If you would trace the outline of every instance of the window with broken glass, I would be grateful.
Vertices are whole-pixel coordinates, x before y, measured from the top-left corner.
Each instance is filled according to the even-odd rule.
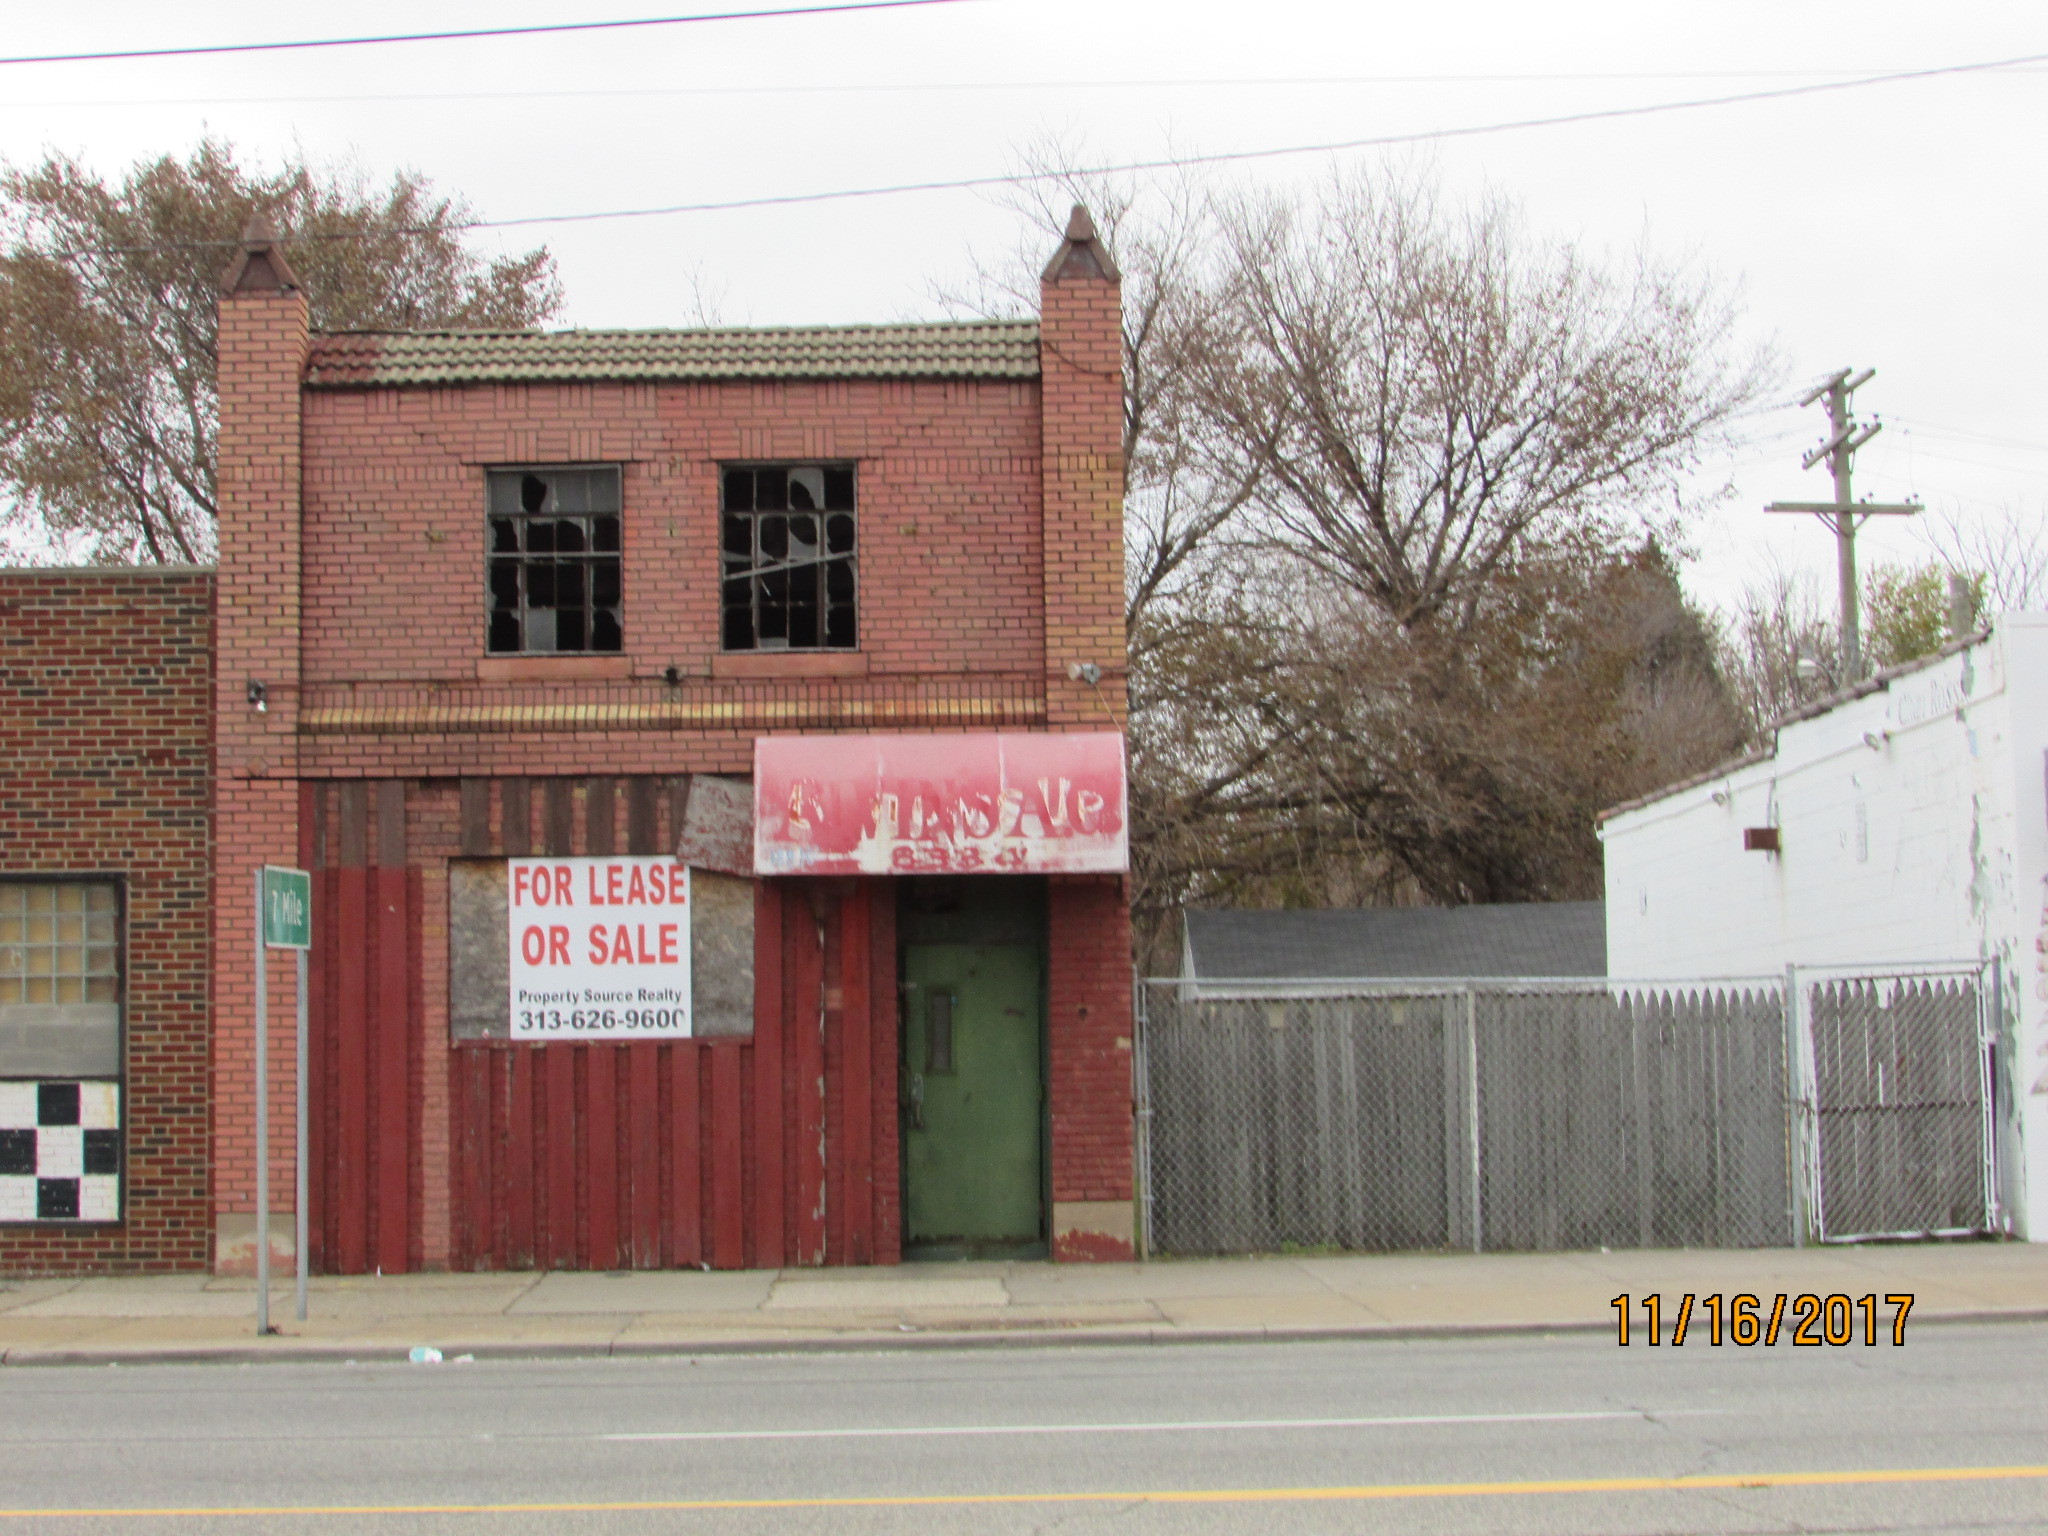
[[[723,646],[726,651],[785,650],[845,650],[857,647],[855,536],[855,473],[851,465],[807,464],[724,468],[721,480],[723,591]]]
[[[493,469],[488,477],[487,649],[490,653],[541,654],[622,651],[621,487],[618,467]]]

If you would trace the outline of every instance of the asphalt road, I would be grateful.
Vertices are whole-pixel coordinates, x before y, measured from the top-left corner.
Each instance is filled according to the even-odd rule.
[[[1949,1324],[1910,1329],[1904,1347],[1626,1348],[1598,1335],[1340,1343],[924,1350],[865,1354],[411,1365],[30,1367],[0,1373],[0,1532],[837,1532],[1610,1532],[2037,1531],[2048,1529],[2048,1324]]]

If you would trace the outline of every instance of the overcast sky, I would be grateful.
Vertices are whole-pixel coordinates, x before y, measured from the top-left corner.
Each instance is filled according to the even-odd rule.
[[[747,21],[592,34],[186,59],[0,67],[0,156],[21,165],[55,149],[113,174],[135,158],[185,150],[210,129],[252,159],[353,157],[374,174],[409,165],[498,219],[988,175],[1014,168],[1019,144],[1060,132],[1114,161],[1434,130],[2048,53],[2048,14],[2039,3],[1728,0],[1685,6],[1567,0],[1391,6],[1288,0],[969,0],[887,13]],[[1777,347],[1791,387],[1846,365],[1879,369],[1857,402],[1887,429],[1858,459],[1858,490],[1969,518],[2048,508],[2048,306],[2048,64],[1660,115],[1446,140],[1432,153],[1453,189],[1491,188],[1518,201],[1536,229],[1616,252],[1638,244],[1705,262],[1743,287],[1750,334]],[[733,323],[842,322],[935,314],[932,288],[1013,239],[1012,218],[986,194],[958,190],[760,210],[552,225],[479,236],[485,249],[554,248],[576,326],[690,324],[693,277]],[[11,7],[0,52],[11,55],[645,16],[711,8],[684,0],[357,0],[345,7],[88,0],[69,6]],[[1819,438],[1817,411],[1760,415],[1752,443],[1718,470],[1739,493],[1698,528],[1691,585],[1721,603],[1776,562],[1831,574],[1833,544],[1815,522],[1763,516],[1765,499],[1825,497],[1825,470],[1801,473],[1797,454]],[[1326,174],[1330,155],[1252,161],[1223,174],[1275,184]],[[1925,558],[1913,532],[1874,526],[1865,558]]]

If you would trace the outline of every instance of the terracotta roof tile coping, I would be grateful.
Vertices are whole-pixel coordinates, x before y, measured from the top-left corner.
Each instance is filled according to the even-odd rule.
[[[890,379],[1036,380],[1040,375],[1039,326],[1035,320],[996,320],[885,325],[679,330],[357,332],[317,333],[312,339],[305,377],[307,387],[327,389],[527,382]]]

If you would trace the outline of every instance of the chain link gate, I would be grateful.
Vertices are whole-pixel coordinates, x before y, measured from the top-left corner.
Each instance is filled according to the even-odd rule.
[[[1994,963],[1968,966],[1889,967],[1885,973],[1794,969],[1787,978],[1797,1012],[1794,1033],[1799,1166],[1809,1231],[1822,1243],[1889,1237],[1965,1236],[1992,1232],[1997,1227],[1993,1069],[1998,1028],[1998,966]]]

